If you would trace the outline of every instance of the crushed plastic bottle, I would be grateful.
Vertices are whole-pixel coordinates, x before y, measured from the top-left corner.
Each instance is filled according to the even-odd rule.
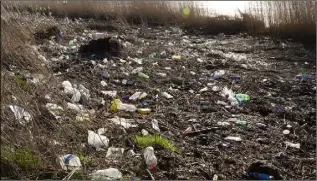
[[[250,99],[249,95],[245,94],[237,94],[236,93],[235,98],[238,100],[239,104],[246,103],[250,101]]]
[[[19,121],[20,124],[24,125],[29,122],[29,121],[33,119],[32,118],[31,114],[24,110],[25,109],[19,106],[13,105],[9,105],[9,107],[14,114],[15,118]]]
[[[92,180],[111,180],[120,179],[122,178],[122,174],[118,169],[112,168],[107,168],[109,169],[99,170],[98,170],[91,174],[92,178]]]
[[[131,123],[135,122],[132,120],[134,119],[130,119],[120,118],[118,116],[114,116],[116,117],[109,119],[110,121],[118,125],[120,125],[127,129],[133,127],[131,128],[135,127],[139,127],[136,125]]]
[[[251,177],[261,180],[274,180],[274,177],[268,174],[262,173],[250,172],[247,174]]]
[[[243,140],[239,137],[228,136],[224,139],[226,140],[230,140],[239,142]]]
[[[59,158],[59,162],[63,170],[71,170],[78,169],[82,166],[80,160],[78,156],[72,154],[68,154],[66,155],[60,156]]]
[[[109,147],[106,155],[106,158],[111,158],[121,156],[124,154],[124,148],[121,148]]]
[[[138,113],[143,114],[150,114],[151,113],[151,109],[147,108],[141,108],[137,109]]]
[[[108,96],[113,97],[113,98],[117,96],[117,91],[101,91],[101,93]]]
[[[110,105],[110,110],[114,112],[118,112],[120,110],[122,111],[135,112],[137,109],[134,105],[122,103],[120,99],[115,99],[114,101],[113,99],[111,106]]]
[[[170,99],[174,97],[166,92],[162,92],[161,95],[166,98],[169,99]]]
[[[109,145],[109,139],[107,137],[100,134],[95,133],[94,131],[88,130],[88,144],[96,148],[97,151],[104,150],[102,149],[103,147],[107,148]]]
[[[146,165],[147,163],[148,169],[154,169],[156,167],[157,163],[157,159],[154,153],[154,148],[152,147],[147,147],[144,152],[144,157]]]
[[[159,129],[158,121],[155,119],[153,119],[151,123],[152,123],[152,128],[157,131],[160,132],[160,127]]]

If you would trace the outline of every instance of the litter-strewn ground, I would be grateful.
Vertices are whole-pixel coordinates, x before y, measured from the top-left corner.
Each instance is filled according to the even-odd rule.
[[[41,125],[40,130],[46,134],[44,139],[47,143],[42,153],[50,152],[46,159],[55,170],[62,170],[59,162],[52,164],[60,155],[74,154],[80,157],[83,173],[87,176],[95,170],[117,168],[122,174],[123,179],[187,179],[216,179],[216,174],[219,179],[248,179],[247,170],[252,163],[261,160],[280,172],[283,179],[316,179],[316,79],[316,52],[292,41],[273,40],[268,37],[252,37],[245,34],[235,35],[221,35],[214,36],[189,34],[175,27],[158,27],[144,28],[132,27],[109,31],[106,27],[97,30],[88,28],[99,22],[84,20],[55,20],[38,16],[33,21],[48,21],[62,31],[61,36],[57,37],[58,31],[51,30],[56,37],[51,39],[37,33],[38,39],[32,43],[46,59],[42,66],[47,66],[55,73],[50,77],[31,79],[34,75],[28,80],[44,80],[44,85],[48,87],[41,96],[42,115],[32,119]],[[153,145],[157,159],[157,166],[148,173],[144,167],[143,150],[133,138],[144,129],[153,135],[159,135],[171,141],[178,148],[178,152],[169,150],[165,147]],[[100,128],[106,128],[102,135],[109,138],[109,147],[124,148],[124,155],[114,158],[106,157],[108,148],[98,151],[88,143],[88,129],[96,132]],[[88,44],[98,32],[105,32],[116,43],[102,43],[108,52],[120,52],[120,54],[101,55],[92,53],[90,48],[79,48]],[[110,110],[112,102],[116,98],[125,103],[132,104],[139,108],[151,108],[150,114],[141,114],[136,111],[131,112],[123,111],[114,112]],[[236,94],[247,94],[250,100],[244,103],[229,99]],[[127,98],[136,92],[144,92],[148,95],[141,100],[132,101]],[[114,117],[132,119],[129,126],[110,120]],[[30,127],[35,126],[27,114],[27,120],[20,123],[18,127]],[[11,133],[10,127],[5,121],[2,129]],[[51,79],[58,83],[58,87],[49,87]],[[2,76],[15,77],[6,70]],[[46,117],[49,122],[41,123],[41,117]],[[11,106],[7,111],[12,114],[15,109]],[[20,129],[16,135],[22,134],[26,130]],[[137,155],[128,155],[132,149]],[[19,72],[11,66],[13,74]],[[79,49],[84,50],[86,54],[80,54]],[[153,126],[153,120],[157,120],[157,125]],[[57,111],[48,111],[52,107]],[[169,98],[164,91],[173,97]],[[57,174],[59,179],[64,178]]]

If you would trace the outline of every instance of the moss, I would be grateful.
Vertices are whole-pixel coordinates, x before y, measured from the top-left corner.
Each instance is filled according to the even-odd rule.
[[[6,160],[14,163],[19,167],[24,170],[31,170],[41,168],[42,164],[43,165],[41,161],[38,157],[33,154],[31,150],[21,148],[17,148],[13,151],[7,146],[6,146],[2,148],[1,153],[1,157],[2,157]]]
[[[14,81],[17,86],[22,88],[24,90],[28,90],[30,88],[28,84],[27,83],[27,82],[23,76],[24,75],[18,74],[16,74],[15,77]]]
[[[154,135],[142,136],[136,135],[135,138],[136,142],[138,143],[140,147],[144,148],[150,146],[158,145],[175,152],[179,152],[179,149],[169,140],[163,137],[158,135]]]

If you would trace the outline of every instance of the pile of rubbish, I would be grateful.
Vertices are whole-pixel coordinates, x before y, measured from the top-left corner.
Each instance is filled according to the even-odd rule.
[[[67,147],[67,143],[62,143],[62,139],[56,141],[63,145],[65,151],[57,158],[61,169],[70,171],[70,176],[84,168],[90,179],[206,179],[210,180],[251,178],[264,180],[281,179],[305,179],[314,178],[316,146],[316,112],[315,57],[307,53],[304,61],[295,61],[303,59],[297,51],[307,52],[301,45],[286,41],[286,47],[280,48],[269,38],[236,35],[222,36],[221,41],[218,36],[190,35],[175,27],[163,27],[125,30],[125,34],[118,34],[122,39],[112,36],[106,32],[97,32],[83,27],[82,31],[70,35],[57,32],[54,38],[36,46],[45,64],[55,70],[54,75],[59,82],[59,91],[64,100],[58,100],[48,93],[44,96],[47,102],[45,107],[54,118],[55,124],[68,124],[68,119],[75,120],[77,125],[88,125],[84,136],[75,135],[79,151]],[[31,112],[18,105],[8,105],[20,125],[27,126],[33,118]],[[89,162],[73,152],[86,154],[93,161]],[[267,160],[271,164],[266,164],[265,169],[255,160]],[[152,143],[149,138],[154,135],[163,137]],[[290,61],[279,61],[275,56],[283,56]],[[135,36],[136,41],[128,41],[128,36]],[[62,134],[46,139],[61,138]],[[123,51],[127,53],[127,57],[120,56]],[[135,136],[143,138],[141,143]],[[241,51],[245,53],[233,53]]]

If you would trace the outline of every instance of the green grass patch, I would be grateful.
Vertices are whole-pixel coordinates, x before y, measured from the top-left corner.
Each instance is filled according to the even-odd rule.
[[[175,152],[179,152],[179,149],[169,140],[163,137],[158,135],[154,135],[142,136],[136,135],[135,138],[136,142],[138,143],[140,147],[144,148],[150,146],[158,145]]]
[[[30,88],[27,82],[24,78],[23,75],[17,74],[19,75],[15,75],[14,81],[17,86],[22,88],[22,89],[26,91]]]
[[[41,167],[43,164],[39,158],[33,154],[31,150],[21,148],[17,148],[13,151],[7,146],[5,146],[1,151],[1,157],[9,161],[14,163],[20,167],[21,169],[28,170],[36,169],[41,168]]]

